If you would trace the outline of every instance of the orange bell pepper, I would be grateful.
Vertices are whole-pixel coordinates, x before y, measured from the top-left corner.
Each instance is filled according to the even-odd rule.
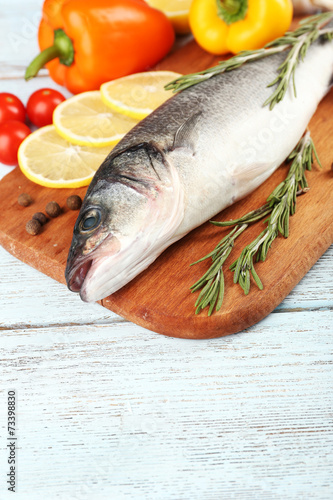
[[[142,0],[45,0],[38,35],[39,46],[42,52],[34,59],[27,69],[26,74],[27,80],[35,76],[42,67],[46,66],[52,79],[57,83],[65,86],[73,93],[99,89],[102,83],[137,72],[143,71],[153,66],[168,53],[174,42],[174,31],[170,22],[162,12],[149,6]]]
[[[190,8],[189,21],[192,33],[198,44],[208,52],[219,55],[231,52],[235,54],[245,50],[253,50],[261,48],[269,42],[283,35],[289,27],[293,16],[293,6],[291,0],[193,0]]]

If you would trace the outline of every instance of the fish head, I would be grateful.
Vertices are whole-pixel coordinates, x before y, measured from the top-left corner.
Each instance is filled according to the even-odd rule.
[[[114,156],[108,157],[97,172],[88,189],[75,225],[65,273],[68,288],[74,292],[79,292],[82,300],[89,302],[99,300],[113,293],[126,284],[147,267],[169,244],[181,221],[183,214],[182,192],[179,181],[174,169],[168,164],[164,154],[153,145],[145,143],[128,149]]]

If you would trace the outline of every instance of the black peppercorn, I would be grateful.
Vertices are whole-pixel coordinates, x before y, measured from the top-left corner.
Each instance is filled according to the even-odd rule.
[[[41,212],[36,212],[32,217],[32,219],[36,220],[42,225],[44,225],[47,221],[48,220],[45,214]]]
[[[33,201],[30,195],[26,193],[23,193],[19,195],[18,200],[19,205],[26,207],[30,205],[32,202]]]
[[[66,202],[69,209],[74,210],[79,210],[81,207],[82,203],[82,199],[77,195],[72,195],[67,198],[67,202]]]
[[[29,220],[26,224],[26,230],[29,234],[34,235],[40,234],[39,233],[40,231],[42,226],[41,223],[37,220],[35,219],[31,219],[33,220]]]
[[[47,214],[48,215],[53,218],[55,218],[59,216],[61,212],[61,209],[58,203],[53,201],[50,201],[46,206],[45,210]]]

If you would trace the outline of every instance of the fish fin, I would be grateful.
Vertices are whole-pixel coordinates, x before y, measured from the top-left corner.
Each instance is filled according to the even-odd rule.
[[[177,130],[175,134],[172,149],[180,147],[188,147],[194,151],[195,145],[195,141],[192,133],[195,126],[198,120],[202,113],[202,110],[194,114],[185,121]]]
[[[245,165],[238,166],[233,170],[232,177],[240,183],[248,183],[261,176],[264,175],[268,178],[268,173],[272,166],[270,163],[258,163],[256,164]]]

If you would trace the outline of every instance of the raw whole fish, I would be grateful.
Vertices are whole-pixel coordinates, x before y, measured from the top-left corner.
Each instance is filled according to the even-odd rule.
[[[291,152],[303,134],[320,101],[327,92],[332,81],[333,65],[333,43],[319,41],[310,48],[304,61],[298,65],[295,76],[297,98],[290,87],[282,101],[271,110],[263,104],[273,91],[266,86],[277,76],[277,69],[286,56],[284,52],[247,64],[236,70],[215,76],[175,95],[132,129],[115,147],[97,171],[88,189],[76,223],[66,269],[67,284],[72,291],[79,292],[83,301],[97,301],[117,291],[150,265],[165,248],[225,208],[254,190],[269,177]]]

